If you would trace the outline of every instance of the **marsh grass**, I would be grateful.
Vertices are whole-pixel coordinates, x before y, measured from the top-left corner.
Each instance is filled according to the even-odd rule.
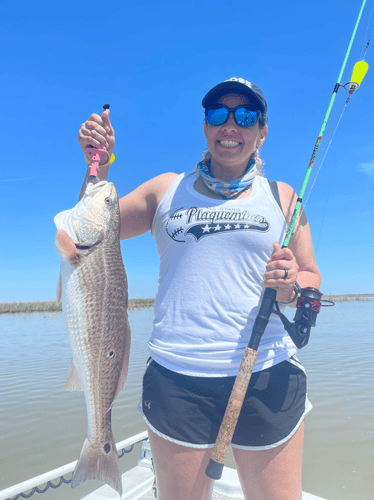
[[[62,308],[61,304],[59,305],[54,301],[34,301],[30,302],[20,302],[4,303],[0,303],[0,313],[14,313],[49,312],[61,312]],[[154,298],[146,298],[144,299],[129,299],[128,304],[128,309],[130,310],[154,307]]]
[[[374,294],[344,294],[342,295],[324,295],[323,294],[322,299],[329,300],[336,302],[357,301],[367,301],[374,300]]]
[[[32,302],[22,302],[0,303],[0,313],[11,313],[46,312],[61,312],[63,308],[54,301],[34,301]],[[336,302],[357,301],[374,301],[374,294],[344,294],[342,295],[323,295],[323,299]],[[129,299],[128,304],[128,310],[140,309],[145,308],[150,308],[154,307],[154,298],[141,298],[139,299]]]

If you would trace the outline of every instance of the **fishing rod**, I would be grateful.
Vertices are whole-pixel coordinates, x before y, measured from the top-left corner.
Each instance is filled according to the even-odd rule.
[[[104,165],[110,160],[110,156],[106,149],[102,148],[96,148],[91,145],[88,145],[87,148],[91,148],[87,152],[90,157],[90,174],[87,179],[86,184],[95,181],[95,183],[101,182],[98,177],[98,173],[100,165]],[[110,104],[103,104],[103,111],[110,108]],[[101,161],[105,158],[106,156],[106,161]]]
[[[221,478],[226,454],[232,439],[256,360],[260,342],[272,312],[280,316],[284,326],[296,346],[300,349],[308,343],[311,327],[316,325],[316,317],[320,310],[322,293],[314,288],[308,287],[301,290],[301,294],[297,302],[297,311],[294,319],[294,323],[290,323],[280,312],[276,300],[276,289],[266,288],[260,306],[259,311],[254,323],[248,345],[245,350],[240,366],[220,428],[210,461],[205,472],[208,477],[216,480]],[[351,80],[348,84],[341,85],[341,80],[356,33],[366,1],[363,1],[337,81],[309,162],[306,173],[282,247],[287,247],[290,241],[303,198],[327,122],[338,91],[341,86],[345,87],[349,86],[350,97],[360,84],[367,70],[367,63],[363,64],[356,63]]]

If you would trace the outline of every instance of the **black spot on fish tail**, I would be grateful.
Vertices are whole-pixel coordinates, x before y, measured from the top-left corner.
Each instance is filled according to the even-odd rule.
[[[108,443],[107,442],[104,446],[104,451],[108,454],[110,452],[111,448],[110,444]]]

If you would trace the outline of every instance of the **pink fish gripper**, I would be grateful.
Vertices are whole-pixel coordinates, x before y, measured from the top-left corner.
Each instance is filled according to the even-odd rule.
[[[103,148],[97,149],[92,146],[88,146],[89,150],[87,151],[91,158],[90,169],[90,174],[87,179],[86,184],[95,181],[95,183],[101,182],[98,176],[98,171],[100,167],[100,163],[103,164],[107,163],[109,160],[109,153]]]

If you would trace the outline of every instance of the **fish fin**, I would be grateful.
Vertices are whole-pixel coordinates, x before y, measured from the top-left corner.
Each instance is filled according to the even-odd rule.
[[[122,388],[125,382],[127,376],[129,360],[129,350],[128,353],[125,355],[123,364],[120,375],[118,381],[117,387],[114,398],[115,399]]]
[[[75,364],[72,362],[69,368],[68,374],[65,386],[65,389],[69,391],[82,391],[83,389],[80,383],[77,371],[76,370]]]
[[[65,260],[72,264],[77,263],[79,259],[79,255],[75,244],[71,238],[68,234],[64,229],[60,229],[57,233],[55,239],[55,248],[58,254]]]
[[[103,446],[103,450],[93,446],[87,438],[85,441],[79,459],[72,477],[71,487],[73,488],[83,483],[88,480],[97,479],[106,483],[118,492],[121,497],[122,493],[122,483],[119,465],[118,455],[113,435],[110,438]]]
[[[58,306],[61,304],[62,290],[62,282],[61,271],[60,269],[58,281],[57,283],[56,296],[56,302]]]

